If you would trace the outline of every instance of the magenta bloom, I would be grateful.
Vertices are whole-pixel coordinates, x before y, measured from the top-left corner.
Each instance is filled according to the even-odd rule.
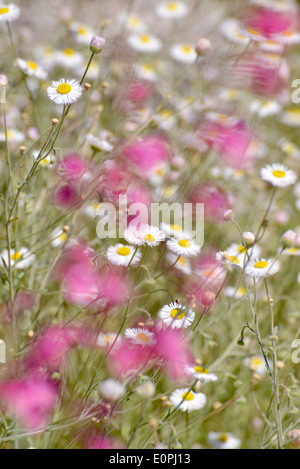
[[[52,196],[53,203],[58,207],[66,210],[70,209],[74,207],[81,202],[80,196],[79,195],[78,190],[73,184],[69,183],[68,184],[64,184],[59,186],[55,191]]]
[[[156,342],[154,346],[154,351],[158,358],[166,364],[168,372],[173,380],[178,381],[186,376],[184,371],[189,363],[194,362],[187,342],[181,331],[179,331],[172,329],[163,329],[165,330],[158,331],[156,335]]]
[[[127,91],[125,98],[131,101],[132,101],[136,102],[140,104],[145,102],[149,100],[151,97],[153,92],[152,87],[149,83],[146,82],[141,80],[137,80],[137,81],[132,82]]]
[[[42,332],[33,345],[25,361],[30,368],[45,368],[50,371],[59,371],[70,349],[79,343],[83,343],[86,335],[85,331],[81,331],[78,327],[67,327],[63,326],[55,326],[47,328],[44,332]]]
[[[82,158],[75,154],[71,154],[64,158],[61,164],[58,169],[59,174],[67,180],[77,180],[81,178],[87,170],[87,162],[82,159]]]
[[[125,375],[130,374],[135,375],[139,373],[143,369],[147,368],[151,360],[156,359],[156,356],[153,351],[152,346],[144,347],[140,345],[129,344],[125,341],[120,344],[117,342],[114,346],[109,355],[109,363],[112,371],[115,376]]]
[[[140,176],[144,178],[148,176],[151,171],[162,163],[167,162],[171,156],[169,144],[166,139],[158,135],[153,135],[137,141],[127,146],[123,150],[123,156],[136,167],[140,174]]]
[[[41,429],[47,426],[50,416],[54,409],[58,397],[56,388],[48,381],[39,376],[30,376],[18,381],[5,381],[0,384],[0,391],[1,401],[4,409],[19,419],[26,428],[31,429]]]
[[[88,440],[86,444],[86,448],[92,450],[109,450],[120,449],[124,449],[124,446],[123,446],[115,440],[114,439],[102,436],[93,436]]]
[[[205,217],[210,221],[217,223],[223,221],[223,214],[226,210],[230,208],[231,202],[228,194],[222,190],[217,186],[213,184],[207,183],[208,184],[198,185],[193,189],[190,199],[193,204],[203,203],[205,207]]]
[[[246,22],[246,27],[258,32],[262,36],[268,39],[272,39],[275,35],[283,33],[294,29],[295,26],[294,15],[292,11],[281,11],[277,10],[267,7],[258,7],[247,17]]]
[[[227,165],[235,169],[247,169],[251,168],[255,156],[251,150],[251,144],[253,140],[253,134],[243,121],[229,125],[225,125],[215,122],[205,122],[199,129],[199,136],[205,140],[209,145],[212,148],[218,152],[223,158],[226,164]]]

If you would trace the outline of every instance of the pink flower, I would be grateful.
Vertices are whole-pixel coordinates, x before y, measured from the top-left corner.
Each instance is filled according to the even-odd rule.
[[[64,158],[62,163],[61,164],[58,169],[59,174],[65,178],[67,180],[77,180],[81,178],[87,170],[87,163],[82,158],[75,154],[71,154]]]
[[[173,329],[163,329],[158,331],[155,337],[156,341],[154,348],[155,353],[159,359],[163,361],[166,365],[171,378],[177,381],[185,377],[184,371],[190,362],[194,362],[186,339],[181,332]]]
[[[202,185],[201,184],[194,187],[191,194],[190,199],[193,204],[202,203],[204,204],[205,213],[205,217],[210,221],[217,223],[223,222],[223,214],[230,206],[230,199],[228,194],[215,185],[210,183],[207,183]]]
[[[70,183],[68,184],[60,185],[54,192],[52,196],[53,203],[60,208],[65,210],[70,209],[74,207],[81,202],[81,199],[78,190],[75,186]]]
[[[123,156],[136,167],[141,177],[146,178],[150,174],[153,169],[161,164],[167,162],[171,156],[170,147],[166,139],[158,135],[151,135],[126,146],[123,149]]]
[[[203,124],[200,127],[198,131],[200,137],[204,139],[208,144],[222,156],[226,164],[235,169],[247,169],[251,168],[255,156],[251,150],[251,144],[253,140],[253,133],[248,128],[244,122],[242,121],[229,125],[225,125],[215,122],[207,122]]]
[[[109,450],[120,449],[124,449],[124,446],[119,443],[115,440],[114,439],[102,436],[92,436],[87,442],[85,446],[86,446],[87,449],[94,450]]]
[[[147,368],[151,360],[155,359],[156,357],[151,346],[147,347],[143,347],[142,345],[129,344],[124,341],[120,343],[122,344],[116,343],[112,349],[109,355],[109,366],[113,374],[118,377],[121,375],[125,376],[129,374],[134,375],[138,374],[143,369]]]
[[[125,99],[127,99],[131,101],[134,101],[140,104],[145,102],[149,100],[151,97],[153,92],[152,87],[149,83],[145,82],[146,81],[137,80],[130,84],[129,88],[126,92]]]
[[[256,7],[251,13],[247,15],[245,23],[246,27],[257,32],[262,36],[267,39],[271,39],[278,34],[286,32],[294,29],[295,25],[294,17],[294,13],[290,10],[278,10],[268,7]]]
[[[86,336],[86,333],[77,327],[67,327],[63,326],[56,326],[50,327],[43,331],[33,344],[31,349],[28,355],[25,359],[25,363],[31,368],[45,368],[51,371],[59,371],[70,349],[79,343],[83,343]]]
[[[56,388],[48,381],[39,376],[34,375],[16,381],[10,380],[0,383],[0,391],[1,401],[5,410],[21,420],[22,424],[29,429],[39,429],[47,426],[50,416],[54,409],[58,397]]]

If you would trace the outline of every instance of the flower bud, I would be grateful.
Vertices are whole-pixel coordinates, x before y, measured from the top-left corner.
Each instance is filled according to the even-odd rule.
[[[93,54],[101,53],[104,47],[106,42],[104,38],[99,36],[94,35],[92,39],[90,45],[90,49]]]
[[[211,48],[211,42],[206,38],[203,38],[199,39],[196,45],[196,50],[197,54],[202,56],[207,54]]]
[[[233,217],[233,211],[230,209],[226,210],[223,214],[223,217],[224,221],[231,221]]]
[[[255,242],[256,239],[254,234],[251,232],[244,232],[243,235],[243,239],[245,244],[247,248],[250,248],[254,246]]]
[[[298,236],[296,232],[292,230],[288,230],[287,233],[286,231],[282,237],[283,245],[287,247],[295,247],[299,242],[300,241]]]

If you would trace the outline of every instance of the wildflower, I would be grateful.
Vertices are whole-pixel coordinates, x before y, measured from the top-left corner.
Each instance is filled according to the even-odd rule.
[[[106,348],[110,348],[115,342],[115,346],[120,343],[121,339],[121,336],[118,336],[116,333],[112,332],[102,332],[98,335],[96,343],[99,347]]]
[[[170,157],[170,148],[167,139],[158,135],[151,135],[139,140],[138,140],[127,146],[123,149],[123,156],[135,166],[141,175],[141,177],[147,177],[153,169],[158,167],[160,164],[168,162]]]
[[[265,376],[267,372],[266,364],[264,358],[259,356],[253,356],[255,357],[245,359],[244,362],[245,366],[249,367],[250,371],[256,374],[261,377]]]
[[[300,110],[297,108],[290,108],[283,111],[280,117],[280,121],[284,124],[291,127],[299,127],[300,125]]]
[[[245,46],[249,44],[250,40],[249,36],[245,34],[245,32],[242,27],[240,23],[237,20],[229,18],[224,21],[221,25],[220,30],[222,35],[228,40],[235,43]]]
[[[55,60],[57,64],[59,66],[73,70],[75,70],[81,66],[84,60],[82,55],[71,48],[66,48],[64,49],[56,52],[55,56]]]
[[[207,401],[206,396],[202,393],[196,393],[187,388],[178,389],[171,394],[170,400],[173,405],[177,407],[178,405],[182,412],[190,412],[202,409],[206,405]]]
[[[280,104],[276,101],[269,100],[263,101],[256,100],[251,103],[250,108],[251,112],[255,113],[256,114],[260,117],[262,118],[266,118],[270,116],[276,115],[280,113],[282,108]]]
[[[200,246],[197,245],[194,240],[190,239],[191,238],[187,239],[183,237],[181,237],[176,239],[174,238],[167,241],[167,246],[170,251],[177,255],[181,257],[189,258],[197,256],[200,254],[201,250]]]
[[[155,393],[156,388],[154,383],[151,381],[149,381],[144,383],[136,389],[136,393],[144,399],[151,398]]]
[[[31,430],[45,428],[48,423],[55,406],[58,397],[56,388],[48,381],[39,376],[32,375],[20,380],[11,380],[5,381],[0,384],[1,398],[3,405],[11,414],[20,419],[22,425]]]
[[[107,257],[110,262],[115,265],[127,267],[129,263],[133,266],[140,262],[141,258],[141,252],[136,252],[131,246],[127,246],[122,244],[117,244],[117,245],[109,247],[107,251]]]
[[[278,261],[273,261],[272,259],[266,260],[268,259],[257,259],[255,260],[251,260],[248,264],[245,269],[245,273],[251,277],[256,278],[261,278],[274,275],[279,271],[280,267],[280,265]]]
[[[179,260],[177,255],[171,252],[168,252],[166,259],[168,263],[171,266],[175,264],[174,268],[179,271],[185,274],[186,275],[191,275],[192,273],[192,269],[190,261],[190,259],[180,256]]]
[[[192,308],[184,306],[176,302],[168,305],[163,306],[163,308],[159,311],[158,315],[161,320],[168,326],[172,328],[178,329],[185,328],[189,327],[193,322],[195,318],[195,314]]]
[[[239,448],[242,442],[230,433],[220,433],[210,432],[208,436],[208,444],[216,449],[223,450],[235,450]]]
[[[169,0],[171,1],[166,1],[159,4],[156,8],[156,12],[159,17],[166,19],[175,19],[182,18],[187,15],[188,11],[186,4],[181,1],[173,0]]]
[[[279,163],[278,164],[268,165],[261,170],[261,177],[263,180],[268,182],[275,187],[284,188],[295,184],[297,180],[297,176],[294,172],[283,165]]]
[[[166,237],[164,233],[156,227],[147,225],[142,225],[139,230],[133,225],[127,228],[124,234],[125,240],[130,244],[138,246],[147,245],[151,247],[157,247],[160,243],[165,241]]]
[[[51,154],[47,155],[49,156],[42,158],[39,163],[39,167],[49,168],[53,168],[55,165],[55,161],[56,163],[55,157]],[[34,150],[32,154],[32,158],[36,160],[36,159],[41,158],[40,151],[41,150]]]
[[[58,81],[53,81],[48,88],[47,93],[50,100],[57,104],[70,105],[78,101],[83,93],[83,89],[80,85],[76,80],[67,80],[61,79]]]
[[[224,291],[225,295],[229,297],[230,298],[236,299],[240,299],[244,297],[246,293],[246,292],[245,288],[242,287],[238,288],[229,286],[227,287],[226,287]]]
[[[25,134],[15,129],[9,129],[7,132],[7,138],[8,142],[14,144],[18,145],[24,142],[25,138]],[[0,134],[0,142],[5,142],[6,140],[6,136],[5,132],[1,131]]]
[[[112,379],[108,379],[101,383],[100,384],[100,391],[105,400],[116,402],[125,394],[126,390],[125,386],[123,384],[116,380]]]
[[[224,252],[218,252],[216,255],[216,260],[226,265],[230,268],[238,269],[243,268],[243,260],[239,258],[239,257],[236,252],[222,251]]]
[[[13,4],[8,4],[10,5],[0,5],[0,22],[10,22],[15,20],[19,17],[20,13],[20,8]]]
[[[134,13],[131,14],[126,16],[121,17],[124,22],[127,30],[133,33],[144,33],[147,31],[147,27],[140,17]]]
[[[93,150],[109,152],[112,152],[114,148],[114,146],[106,139],[104,139],[98,138],[91,134],[86,135],[86,139],[89,143],[91,146]]]
[[[101,53],[105,45],[106,41],[103,37],[97,36],[93,36],[92,40],[91,38],[90,49],[93,54]]]
[[[35,260],[35,255],[31,253],[30,252],[27,248],[21,248],[17,250],[13,249],[10,250],[10,262],[12,266],[16,266],[14,267],[19,270],[23,270],[29,267]],[[0,266],[9,265],[9,257],[8,252],[9,251],[5,250],[0,254]]]
[[[36,78],[40,80],[46,80],[47,78],[47,72],[40,66],[37,63],[33,61],[26,61],[20,58],[16,58],[16,64],[25,75]]]
[[[146,329],[140,328],[135,328],[131,329],[127,329],[125,332],[125,338],[138,345],[147,346],[151,345],[153,343],[154,335],[153,333]]]
[[[174,45],[171,49],[171,57],[178,62],[184,63],[187,64],[191,64],[195,62],[198,56],[194,46],[191,44],[185,43],[183,44],[178,44]]]
[[[212,45],[210,41],[206,38],[201,38],[197,41],[195,50],[199,56],[206,55],[209,51],[210,50]]]
[[[90,43],[93,36],[93,32],[90,27],[86,26],[86,25],[75,22],[70,23],[70,29],[74,36],[77,43],[81,45],[88,46]]]
[[[143,63],[139,64],[135,64],[134,69],[134,70],[138,77],[144,80],[151,82],[156,82],[158,78],[158,76],[156,72],[154,67],[151,64],[147,63]]]
[[[159,39],[152,35],[148,34],[144,33],[146,34],[136,35],[132,35],[128,37],[128,43],[132,48],[138,52],[145,53],[154,54],[160,51],[162,47],[162,43]]]
[[[205,368],[198,365],[196,365],[188,368],[188,372],[193,375],[194,378],[200,381],[206,383],[215,382],[219,379],[218,378],[215,374],[210,372],[206,369]]]
[[[93,201],[86,205],[83,210],[86,215],[92,219],[95,218],[100,218],[104,216],[105,214],[105,210],[103,204],[102,204],[97,201]]]
[[[56,247],[60,247],[64,245],[68,240],[68,235],[66,231],[60,228],[56,228],[52,233],[50,237],[52,241],[51,240],[51,245],[56,248]]]

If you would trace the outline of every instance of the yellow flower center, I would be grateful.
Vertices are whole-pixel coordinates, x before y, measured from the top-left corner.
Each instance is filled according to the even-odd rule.
[[[122,248],[119,248],[117,252],[120,256],[125,256],[123,257],[129,256],[131,252],[129,248],[125,247],[120,247]]]
[[[0,12],[1,16],[3,13],[3,15],[9,13],[10,11],[11,10],[7,7],[2,7],[1,9],[0,7]]]
[[[181,314],[179,309],[173,309],[170,314],[173,319],[177,320],[181,320],[185,317],[185,313],[183,311]]]
[[[136,16],[131,16],[128,20],[128,22],[129,26],[136,27],[138,27],[141,23],[140,19]]]
[[[295,254],[299,252],[299,249],[297,248],[291,248],[287,250],[287,253],[290,254]]]
[[[285,37],[291,37],[295,35],[293,34],[295,34],[293,30],[291,30],[283,32],[282,36],[283,35]]]
[[[181,266],[185,266],[187,262],[187,261],[184,257],[180,257],[178,261],[178,262]]]
[[[59,240],[64,243],[68,241],[68,237],[66,233],[63,233],[63,234],[59,236]]]
[[[256,36],[260,36],[260,33],[258,31],[251,28],[248,28],[248,32],[252,35]]]
[[[78,31],[78,34],[82,35],[86,35],[87,33],[87,29],[84,27],[79,27],[77,33]]]
[[[209,371],[206,369],[200,366],[195,366],[194,369],[197,373],[205,374],[209,374]]]
[[[178,3],[174,2],[169,2],[167,5],[167,9],[173,12],[173,11],[177,11],[178,9]]]
[[[136,338],[141,341],[145,343],[149,343],[150,341],[149,335],[148,337],[145,333],[141,333],[137,335]]]
[[[227,434],[222,434],[221,436],[220,434],[219,441],[224,443],[228,442],[229,437],[228,436]]]
[[[28,61],[27,64],[27,66],[31,69],[36,71],[38,68],[37,64],[36,63],[32,61]]]
[[[182,48],[183,52],[187,54],[190,54],[193,50],[193,48],[189,45],[184,45]]]
[[[263,269],[267,268],[269,264],[268,263],[267,261],[257,261],[259,262],[255,263],[254,267],[257,269]]]
[[[69,56],[72,56],[74,54],[74,50],[70,48],[66,48],[64,51],[65,54]]]
[[[180,240],[178,243],[180,247],[185,248],[190,248],[191,246],[191,244],[189,240]]]
[[[22,256],[18,251],[13,254],[11,254],[11,259],[12,261],[16,261],[20,259]]]
[[[228,256],[227,259],[230,263],[237,265],[239,265],[240,264],[239,259],[235,256]]]
[[[71,92],[72,88],[69,84],[65,83],[61,84],[57,87],[57,92],[62,95],[63,95],[67,94]]]
[[[150,41],[150,37],[148,35],[144,35],[140,37],[141,42],[145,44],[148,44]]]
[[[257,367],[262,365],[262,361],[258,358],[254,358],[251,362],[252,367],[253,366],[256,366]]]
[[[284,178],[286,176],[286,172],[281,170],[274,170],[273,172],[273,176],[277,178]]]
[[[182,227],[180,225],[174,224],[172,226],[171,224],[171,229],[174,231],[178,232],[182,232]]]
[[[240,253],[245,253],[246,249],[244,246],[239,246],[238,251]]]
[[[188,393],[184,393],[182,396],[182,399],[186,401],[193,401],[195,398],[194,394],[191,392],[186,392]]]
[[[153,243],[157,240],[156,239],[152,234],[149,234],[145,236],[144,239],[146,242]]]

